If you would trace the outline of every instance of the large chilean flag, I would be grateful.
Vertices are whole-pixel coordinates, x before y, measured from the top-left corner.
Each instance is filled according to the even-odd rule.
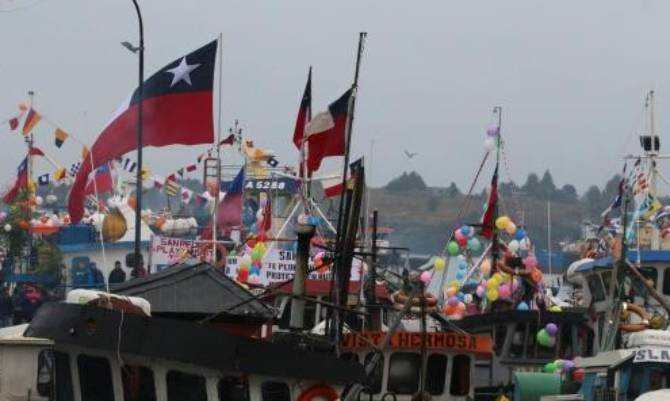
[[[353,90],[349,89],[338,99],[329,105],[328,110],[316,114],[313,118],[307,125],[305,135],[308,144],[307,167],[310,173],[319,169],[322,161],[326,157],[344,155],[346,150],[346,133],[350,102]]]
[[[112,160],[137,148],[136,128],[139,102],[143,103],[143,145],[159,147],[176,144],[189,145],[212,143],[214,138],[212,94],[217,42],[214,41],[172,62],[157,72],[143,83],[143,102],[139,97],[137,88],[126,103],[119,109],[91,147],[90,154],[83,160],[69,195],[69,211],[73,224],[81,220],[84,210],[84,192],[90,173],[96,168]]]

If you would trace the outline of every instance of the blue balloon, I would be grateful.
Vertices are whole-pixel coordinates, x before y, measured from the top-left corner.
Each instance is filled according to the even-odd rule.
[[[468,268],[468,263],[464,260],[460,260],[458,264],[458,269],[460,270],[464,270]]]
[[[257,232],[257,228],[256,223],[253,223],[249,228],[249,230],[251,233],[256,234]]]
[[[521,240],[525,238],[527,234],[524,229],[520,228],[518,228],[515,233],[515,239],[520,241]]]
[[[460,230],[462,234],[467,236],[468,235],[470,234],[471,228],[470,226],[465,225],[461,227]]]
[[[526,302],[522,302],[517,306],[517,310],[524,311],[528,311],[529,309],[529,307],[527,303]]]
[[[260,275],[260,269],[258,267],[254,266],[253,265],[250,269],[250,274],[254,275]]]
[[[463,270],[459,270],[456,274],[456,279],[461,280],[465,277],[465,272]]]
[[[318,226],[320,224],[321,220],[318,216],[311,216],[309,220],[310,220],[310,225]]]
[[[457,296],[459,300],[459,301],[463,301],[465,296],[466,295],[462,292],[459,292],[457,295]]]

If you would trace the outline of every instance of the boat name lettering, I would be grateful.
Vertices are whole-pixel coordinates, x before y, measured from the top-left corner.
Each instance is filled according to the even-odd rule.
[[[670,363],[670,350],[664,349],[659,349],[643,348],[635,351],[634,363],[651,362]]]
[[[454,333],[425,333],[426,348],[436,350],[454,350],[470,352],[477,352],[490,353],[492,349],[492,344],[490,338],[483,336],[476,336]],[[372,346],[377,346],[381,344],[386,333],[380,332],[365,332],[361,333],[350,333],[344,334],[341,344],[342,348],[348,350],[354,350],[362,348],[369,348]],[[418,332],[400,332],[395,334],[391,337],[390,346],[393,348],[420,348],[422,343],[422,333]]]

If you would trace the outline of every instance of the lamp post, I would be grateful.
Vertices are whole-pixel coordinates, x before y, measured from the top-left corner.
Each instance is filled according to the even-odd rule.
[[[137,14],[139,26],[139,45],[136,49],[139,57],[138,76],[138,111],[136,132],[137,138],[137,160],[136,185],[135,231],[134,254],[134,260],[135,268],[138,269],[141,264],[140,260],[142,259],[140,246],[141,238],[142,183],[142,177],[143,163],[142,159],[143,137],[143,103],[144,49],[143,22],[141,12],[137,0],[132,0]],[[124,44],[125,47],[129,47]]]

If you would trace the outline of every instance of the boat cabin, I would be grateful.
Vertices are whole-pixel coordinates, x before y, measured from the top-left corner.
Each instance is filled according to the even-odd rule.
[[[475,368],[475,360],[478,355],[487,356],[492,352],[492,343],[490,337],[446,332],[396,332],[390,338],[389,346],[383,353],[371,380],[363,391],[359,398],[363,400],[386,401],[410,401],[417,392],[422,388],[431,395],[434,401],[456,401],[474,398]],[[364,364],[370,361],[375,355],[376,349],[384,340],[387,332],[344,333],[341,343],[341,358]],[[425,355],[422,359],[422,341],[425,337]]]
[[[670,332],[658,330],[647,330],[631,334],[628,340],[628,348],[598,353],[596,356],[582,359],[576,361],[576,367],[585,369],[585,374],[580,392],[583,396],[585,401],[596,401],[614,399],[621,401],[632,401],[644,393],[670,387]]]

